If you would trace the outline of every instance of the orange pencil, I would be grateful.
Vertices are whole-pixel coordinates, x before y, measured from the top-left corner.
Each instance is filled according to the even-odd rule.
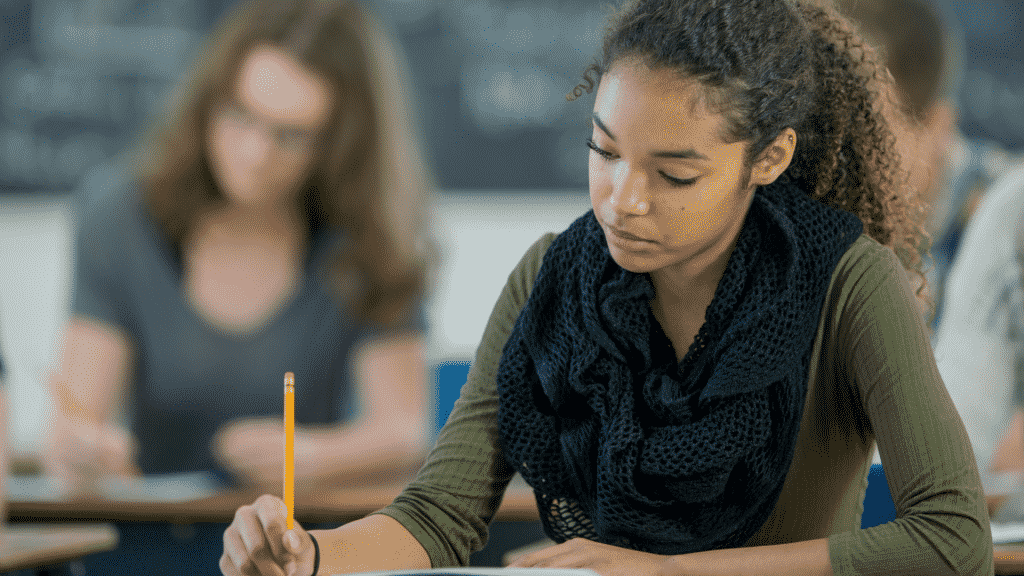
[[[284,374],[284,430],[285,436],[284,459],[284,479],[283,496],[287,511],[287,526],[289,530],[294,528],[294,402],[295,384],[294,375],[291,371]]]

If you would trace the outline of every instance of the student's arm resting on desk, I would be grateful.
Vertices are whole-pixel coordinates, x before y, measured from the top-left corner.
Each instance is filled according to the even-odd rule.
[[[427,450],[428,434],[428,399],[423,337],[419,332],[406,332],[368,340],[354,355],[356,396],[364,399],[361,414],[354,422],[318,428],[305,427],[296,430],[295,459],[296,481],[300,487],[312,488],[318,485],[385,478],[412,472],[421,464]],[[214,453],[235,473],[259,485],[259,480],[278,478],[281,469],[282,439],[279,419],[242,420],[225,426],[214,440]],[[276,491],[277,484],[259,487]],[[296,383],[297,393],[301,394],[302,381]]]
[[[993,570],[992,545],[984,497],[970,442],[936,367],[925,325],[915,309],[914,298],[905,274],[892,252],[879,246],[864,255],[870,265],[855,268],[861,272],[847,279],[849,296],[838,321],[845,371],[851,372],[873,430],[897,512],[896,520],[879,526],[833,535],[829,542],[833,568],[838,574],[890,573],[911,572],[933,574],[990,574]]]
[[[510,567],[560,568],[588,568],[604,576],[628,576],[644,574],[652,575],[721,576],[743,574],[762,574],[803,576],[832,575],[829,561],[828,538],[769,546],[716,550],[673,556],[659,555],[622,548],[578,538],[518,558]]]
[[[134,365],[134,345],[127,327],[132,313],[130,291],[125,280],[125,247],[139,244],[138,227],[132,219],[124,196],[114,194],[83,206],[75,241],[74,280],[71,316],[63,340],[63,355],[56,373],[51,376],[50,382],[56,408],[54,426],[50,427],[43,456],[43,468],[54,474],[74,474],[90,468],[94,471],[120,473],[135,471],[135,441],[130,432],[117,424],[117,410],[122,403]]]
[[[839,335],[831,345],[839,348],[842,361],[836,369],[852,371],[858,389],[853,396],[861,398],[876,433],[888,474],[890,466],[899,519],[886,525],[786,544],[718,550],[668,557],[653,557],[577,539],[519,558],[514,566],[590,567],[603,574],[638,573],[641,566],[648,566],[651,573],[680,574],[883,574],[907,572],[965,574],[991,573],[993,556],[980,486],[967,439],[934,366],[928,339],[902,269],[891,251],[876,245],[861,254],[862,262],[847,262],[847,271],[837,270],[838,288],[831,297],[837,297]]]
[[[43,467],[46,473],[65,478],[91,473],[133,475],[138,473],[135,460],[137,449],[135,440],[127,429],[116,423],[115,409],[121,402],[131,365],[131,347],[126,334],[111,325],[84,317],[72,317],[65,335],[63,359],[57,373],[52,374],[50,384],[55,406],[54,421],[48,430],[43,451]]]

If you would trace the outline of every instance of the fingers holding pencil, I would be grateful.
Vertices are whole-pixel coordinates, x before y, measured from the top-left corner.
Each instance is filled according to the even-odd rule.
[[[314,545],[310,536],[297,522],[292,530],[287,530],[287,512],[283,500],[275,496],[263,495],[250,505],[240,507],[224,535],[224,551],[220,560],[220,569],[225,576],[307,576],[313,573],[315,559]]]
[[[262,496],[251,505],[239,507],[233,521],[224,534],[224,551],[220,560],[221,572],[227,576],[304,576],[316,572],[316,551],[312,538],[294,520],[294,406],[295,380],[293,372],[287,372],[284,377],[284,397],[283,432],[284,440],[283,499],[268,495]]]

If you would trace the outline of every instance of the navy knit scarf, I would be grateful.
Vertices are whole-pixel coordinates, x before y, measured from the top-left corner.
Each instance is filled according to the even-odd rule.
[[[534,489],[546,534],[557,542],[577,537],[666,555],[743,545],[771,514],[791,462],[806,395],[809,359],[827,287],[837,262],[863,230],[858,217],[811,200],[795,185],[778,183],[758,190],[699,333],[680,363],[648,305],[655,295],[649,276],[622,270],[610,256],[604,235],[591,211],[577,220],[548,248],[531,293],[506,344],[497,375],[500,435],[506,458]]]

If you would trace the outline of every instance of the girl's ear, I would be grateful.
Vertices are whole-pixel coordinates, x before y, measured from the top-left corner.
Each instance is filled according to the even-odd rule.
[[[797,139],[795,131],[791,128],[785,128],[776,138],[773,142],[768,145],[752,166],[750,181],[752,185],[763,186],[772,183],[789,167],[794,155]]]

